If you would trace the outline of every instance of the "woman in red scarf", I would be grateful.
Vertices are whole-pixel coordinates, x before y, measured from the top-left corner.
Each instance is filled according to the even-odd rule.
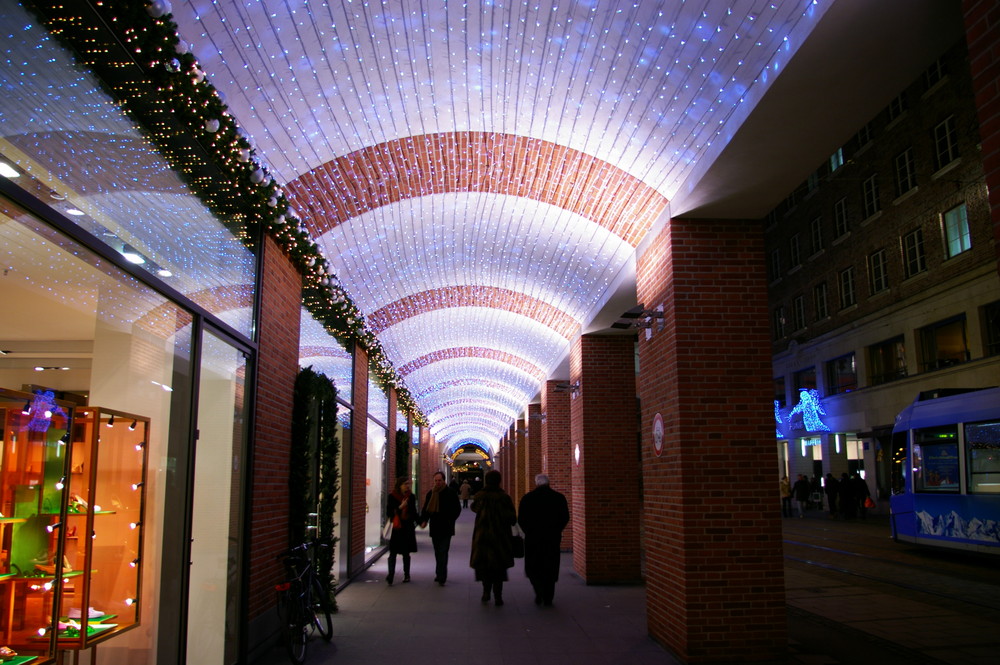
[[[393,490],[388,496],[386,507],[386,516],[393,524],[389,545],[388,572],[386,580],[390,586],[393,584],[397,555],[401,554],[403,559],[403,583],[410,582],[410,575],[411,553],[417,551],[417,547],[415,535],[416,523],[419,513],[417,502],[411,491],[411,482],[409,478],[403,477],[397,479]]]

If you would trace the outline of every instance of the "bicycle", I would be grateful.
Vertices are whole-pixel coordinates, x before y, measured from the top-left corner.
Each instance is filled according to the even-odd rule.
[[[304,663],[309,635],[315,628],[326,642],[332,639],[332,625],[330,603],[325,589],[317,576],[310,552],[314,547],[327,547],[313,542],[305,542],[280,555],[286,571],[286,581],[275,587],[278,599],[277,606],[282,638],[292,663],[299,665]]]

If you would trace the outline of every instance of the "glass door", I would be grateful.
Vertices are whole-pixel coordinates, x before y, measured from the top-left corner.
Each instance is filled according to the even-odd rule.
[[[247,401],[246,396],[248,355],[206,328],[201,351],[197,425],[198,439],[195,447],[190,565],[190,579],[188,587],[187,665],[227,665],[237,662],[239,651],[242,566],[242,543],[241,538],[244,453],[246,446]]]

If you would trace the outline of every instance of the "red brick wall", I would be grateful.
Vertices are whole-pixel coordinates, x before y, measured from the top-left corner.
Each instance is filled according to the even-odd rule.
[[[994,227],[995,248],[1000,259],[1000,6],[993,0],[965,0],[963,4],[968,48],[979,119],[984,172],[989,189],[989,199]]]
[[[783,658],[787,644],[780,518],[773,499],[774,434],[765,265],[762,229],[755,223],[700,220],[672,220],[639,258],[637,296],[649,308],[665,304],[664,328],[654,330],[651,341],[639,336],[642,454],[644,471],[647,604],[649,634],[688,662],[745,662]],[[651,429],[655,413],[662,414],[664,429],[662,457],[653,454]]]
[[[347,456],[351,459],[350,510],[349,572],[353,575],[363,570],[365,562],[365,522],[366,512],[367,444],[369,376],[368,354],[355,344],[352,394],[354,407],[352,419],[350,450]]]
[[[575,526],[577,520],[572,509],[573,495],[571,464],[571,445],[570,402],[569,393],[555,391],[555,387],[560,381],[553,380],[545,383],[541,399],[541,412],[546,415],[542,426],[541,443],[541,458],[542,472],[549,476],[551,487],[565,495],[571,507],[570,521],[563,533],[562,548],[566,552],[572,549]]]
[[[574,342],[571,355],[571,383],[578,383],[579,389],[570,396],[571,430],[572,511],[582,528],[575,529],[573,536],[574,570],[590,585],[641,581],[640,516],[641,499],[634,349],[634,337],[630,335],[601,336],[585,334]],[[579,463],[575,458],[577,448],[580,452]]]
[[[528,416],[525,422],[525,426],[528,432],[526,438],[525,474],[528,492],[534,488],[534,477],[541,472],[541,440],[542,424],[540,420],[542,410],[541,403],[528,405]]]
[[[265,241],[261,296],[261,314],[255,414],[252,449],[254,467],[249,509],[253,515],[250,537],[249,588],[248,609],[251,620],[263,613],[274,604],[273,586],[284,576],[276,556],[289,547],[288,471],[291,434],[291,418],[294,384],[298,370],[298,357],[301,287],[301,276],[273,241]]]

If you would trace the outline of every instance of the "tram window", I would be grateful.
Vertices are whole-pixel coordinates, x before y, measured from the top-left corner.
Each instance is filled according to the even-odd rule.
[[[979,423],[970,423],[965,425],[965,438],[968,462],[969,484],[969,492],[974,493],[1000,493],[1000,421]]]
[[[958,443],[958,433],[956,425],[913,430],[913,487],[916,492],[959,492],[960,486]]]

